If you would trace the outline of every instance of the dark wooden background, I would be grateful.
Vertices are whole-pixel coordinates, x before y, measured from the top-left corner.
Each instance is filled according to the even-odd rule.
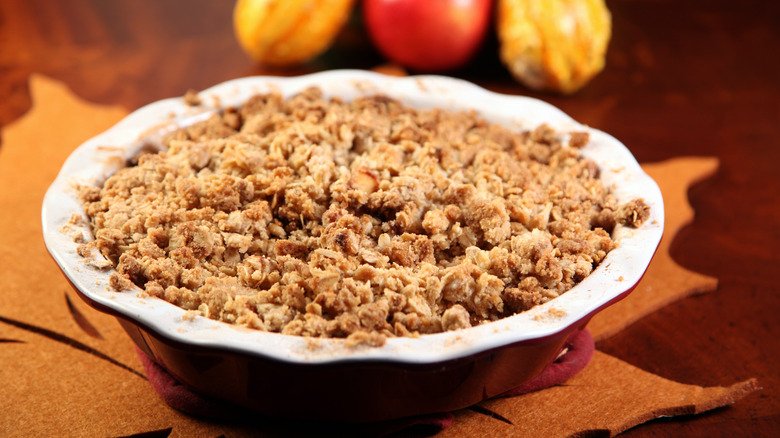
[[[598,345],[601,350],[648,371],[679,382],[701,385],[727,385],[756,376],[762,389],[733,406],[696,416],[654,421],[627,432],[625,436],[684,435],[709,436],[778,436],[780,429],[780,225],[780,2],[772,0],[607,0],[613,16],[613,34],[605,70],[576,95],[565,97],[531,92],[514,81],[498,62],[495,39],[488,41],[478,58],[464,70],[450,73],[496,91],[539,97],[557,106],[581,122],[603,130],[624,141],[640,162],[653,162],[679,156],[717,156],[721,165],[715,176],[692,187],[688,195],[697,215],[692,224],[684,228],[672,245],[672,256],[684,267],[719,278],[719,290],[670,305]],[[95,102],[120,105],[131,110],[157,99],[181,95],[188,89],[201,89],[232,78],[258,74],[298,74],[336,68],[370,68],[384,62],[368,44],[358,19],[339,36],[336,47],[306,65],[289,71],[270,71],[256,65],[241,52],[232,33],[232,2],[216,0],[114,1],[90,0],[3,0],[0,4],[0,127],[10,123],[29,109],[28,75],[38,72],[66,82],[78,95]]]

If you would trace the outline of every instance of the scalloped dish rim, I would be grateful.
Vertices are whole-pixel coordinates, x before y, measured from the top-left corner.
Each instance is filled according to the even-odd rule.
[[[199,92],[203,105],[191,108],[180,98],[163,99],[134,111],[110,129],[86,141],[71,154],[45,195],[41,212],[45,245],[62,271],[89,303],[136,322],[171,340],[194,347],[224,349],[296,364],[332,363],[342,361],[378,361],[394,363],[427,364],[466,357],[511,344],[537,341],[560,333],[620,298],[638,283],[648,266],[660,242],[664,224],[663,201],[659,187],[641,168],[629,151],[620,141],[601,131],[579,124],[554,106],[534,98],[497,94],[462,80],[441,76],[396,77],[360,70],[334,70],[295,77],[253,76],[228,81]],[[186,311],[161,299],[140,295],[141,290],[118,292],[109,287],[109,277],[113,269],[97,268],[76,252],[78,244],[63,230],[73,214],[86,215],[76,195],[75,185],[100,183],[119,168],[144,145],[158,141],[166,133],[209,116],[220,108],[239,105],[253,94],[274,90],[288,96],[309,86],[319,86],[326,96],[337,96],[347,99],[366,94],[384,93],[416,108],[435,107],[456,110],[474,109],[484,119],[518,129],[528,129],[545,122],[558,131],[588,131],[591,143],[581,150],[583,155],[594,160],[601,168],[602,178],[621,203],[641,196],[650,207],[651,216],[639,229],[631,229],[618,226],[612,236],[619,244],[586,279],[559,297],[522,313],[463,330],[409,337],[388,338],[382,347],[346,347],[343,339],[307,338],[253,330],[197,316],[185,316]],[[87,225],[80,225],[85,236],[92,236]]]

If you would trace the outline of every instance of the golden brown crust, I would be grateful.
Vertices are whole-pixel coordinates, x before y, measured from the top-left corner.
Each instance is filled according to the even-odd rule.
[[[97,239],[95,246],[118,267],[110,285],[119,290],[135,284],[147,292],[207,317],[253,328],[295,335],[347,338],[349,345],[381,345],[387,336],[407,336],[465,328],[523,311],[561,295],[589,274],[615,245],[609,234],[618,225],[637,226],[648,217],[648,208],[640,199],[621,207],[598,179],[598,167],[578,153],[588,140],[586,133],[571,133],[568,141],[547,125],[521,133],[488,123],[473,113],[454,113],[438,109],[414,110],[384,96],[363,97],[349,103],[323,99],[320,90],[310,89],[286,100],[275,93],[255,96],[238,109],[228,109],[202,123],[183,129],[169,140],[165,152],[139,155],[137,164],[117,172],[100,187],[84,187],[80,193]]]

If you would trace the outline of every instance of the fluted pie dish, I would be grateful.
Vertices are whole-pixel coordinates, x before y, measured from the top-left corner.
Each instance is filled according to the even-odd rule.
[[[569,335],[585,326],[593,315],[629,294],[642,277],[662,237],[664,213],[661,192],[623,144],[607,134],[580,124],[551,105],[535,99],[496,94],[461,80],[438,76],[393,77],[362,71],[340,70],[290,78],[250,77],[229,81],[200,92],[197,103],[174,97],[140,108],[107,131],[85,142],[71,154],[45,196],[42,212],[44,239],[49,251],[80,297],[96,309],[115,316],[139,348],[194,392],[271,415],[344,421],[376,421],[462,408],[507,391],[534,378],[556,358]],[[98,187],[126,167],[136,166],[140,153],[164,149],[164,140],[178,131],[240,106],[259,93],[276,93],[286,98],[316,87],[325,99],[335,97],[344,102],[382,94],[415,110],[467,111],[511,131],[532,131],[543,125],[553,132],[587,137],[587,144],[577,145],[582,156],[597,166],[599,178],[619,205],[640,199],[645,217],[634,226],[615,225],[611,232],[612,247],[593,269],[568,290],[516,313],[504,309],[511,297],[472,310],[466,302],[443,316],[431,318],[432,323],[413,325],[400,309],[419,308],[393,291],[384,295],[402,300],[394,320],[385,308],[373,336],[356,336],[348,324],[330,323],[332,338],[314,330],[325,326],[333,303],[325,299],[305,298],[307,317],[274,331],[274,323],[251,312],[244,324],[230,324],[235,318],[215,318],[214,301],[190,303],[159,279],[140,278],[132,257],[88,246],[96,238],[85,207],[84,187]],[[378,239],[361,247],[348,247],[346,234],[336,235],[337,247],[312,249],[290,238],[306,226],[301,215],[301,225],[287,223],[287,231],[263,222],[267,237],[286,244],[276,243],[276,253],[285,264],[313,258],[314,251],[334,259],[339,251],[363,254],[364,263],[417,270],[446,248],[442,241],[414,240],[396,216],[394,226],[382,226],[383,217],[373,223]],[[520,214],[496,207],[507,223],[492,222],[492,213],[468,224],[480,231],[460,244],[474,246],[452,259],[472,258],[488,265],[496,253],[488,245],[510,235],[509,221]],[[361,168],[344,185],[369,192],[382,190],[381,174]],[[391,250],[391,237],[409,240],[410,251],[427,245],[432,249],[409,258]],[[263,278],[262,288],[273,290],[287,280],[283,275]],[[358,203],[363,212],[372,198],[358,196],[343,200],[344,207]],[[348,210],[333,208],[321,214],[335,224]],[[416,232],[432,236],[435,222],[431,219]],[[512,247],[508,242],[501,253],[519,260]],[[247,244],[236,244],[244,258],[253,249]],[[447,210],[451,222],[457,222],[458,213]],[[556,221],[548,207],[544,221]],[[271,301],[251,304],[267,310]],[[227,315],[228,307],[221,303],[217,313]],[[570,246],[558,245],[558,252],[573,251]],[[265,263],[267,255],[257,255],[253,261]],[[435,218],[426,211],[419,212],[420,218]],[[460,295],[451,290],[448,295],[452,301]],[[176,238],[164,243],[173,249]],[[213,212],[228,207],[214,204]],[[353,178],[372,174],[367,181]],[[241,280],[252,285],[251,275]],[[447,260],[441,269],[451,269]]]

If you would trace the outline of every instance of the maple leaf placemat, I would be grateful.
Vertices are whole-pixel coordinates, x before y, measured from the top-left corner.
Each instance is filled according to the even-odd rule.
[[[65,159],[80,143],[111,126],[126,114],[124,109],[87,103],[72,94],[63,84],[41,76],[31,77],[32,109],[23,117],[3,129],[0,150],[0,308],[0,426],[0,431],[23,436],[195,436],[284,436],[310,434],[340,436],[351,430],[343,425],[265,419],[261,421],[227,422],[208,421],[185,415],[166,405],[153,391],[132,343],[112,317],[99,313],[79,300],[44,248],[39,214],[43,195]],[[696,413],[732,403],[758,387],[756,381],[723,382],[729,386],[706,388],[678,383],[653,375],[597,350],[591,363],[578,375],[561,385],[514,397],[497,398],[454,413],[454,422],[440,436],[513,435],[568,436],[596,430],[612,435],[656,417]],[[694,216],[685,195],[688,185],[715,172],[718,161],[708,158],[681,158],[642,166],[661,185],[667,212],[665,238],[644,279],[629,297],[594,317],[589,327],[595,339],[603,339],[661,307],[689,295],[713,290],[717,280],[683,269],[672,260],[667,250],[676,232]]]

